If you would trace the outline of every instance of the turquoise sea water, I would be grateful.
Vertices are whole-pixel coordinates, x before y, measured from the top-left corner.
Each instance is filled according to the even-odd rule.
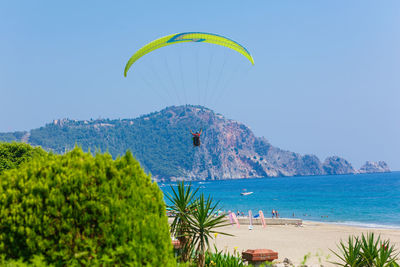
[[[226,211],[230,210],[243,212],[247,215],[250,208],[254,214],[262,209],[266,217],[271,216],[272,209],[278,210],[281,217],[293,218],[293,212],[295,217],[306,220],[338,223],[371,227],[400,228],[400,172],[352,175],[312,176],[230,180],[191,182],[196,187],[200,187],[200,191],[210,195],[216,200],[220,201],[221,209]],[[165,192],[170,192],[170,186],[160,184],[161,189]],[[254,193],[247,196],[240,195],[243,189]]]

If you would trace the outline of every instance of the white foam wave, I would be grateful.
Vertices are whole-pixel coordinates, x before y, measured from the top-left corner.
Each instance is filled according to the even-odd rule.
[[[331,224],[342,225],[358,227],[371,228],[390,229],[400,229],[400,225],[381,224],[373,223],[369,223],[353,221],[339,221],[335,222],[321,222],[324,223]]]

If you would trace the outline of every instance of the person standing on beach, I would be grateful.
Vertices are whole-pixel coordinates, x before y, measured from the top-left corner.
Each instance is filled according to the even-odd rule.
[[[275,214],[275,210],[273,208],[272,210],[272,218],[274,218]]]

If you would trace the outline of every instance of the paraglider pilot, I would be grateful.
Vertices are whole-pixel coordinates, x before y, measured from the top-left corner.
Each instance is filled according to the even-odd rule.
[[[202,129],[199,130],[201,131],[193,133],[191,129],[190,131],[192,135],[193,142],[193,146],[197,147],[200,146],[201,142],[200,141],[200,136],[202,132]]]

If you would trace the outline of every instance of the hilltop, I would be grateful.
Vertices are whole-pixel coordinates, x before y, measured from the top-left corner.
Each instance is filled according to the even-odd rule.
[[[43,127],[26,132],[0,133],[0,141],[23,141],[60,154],[70,150],[77,144],[85,150],[96,151],[107,151],[114,157],[121,155],[127,150],[131,150],[143,167],[158,179],[223,179],[290,176],[345,174],[373,172],[386,172],[390,170],[386,163],[382,162],[377,163],[368,162],[359,170],[354,169],[350,162],[342,158],[335,156],[329,157],[322,162],[314,155],[305,155],[280,149],[272,145],[263,137],[256,137],[250,129],[242,123],[227,119],[207,108],[200,106],[172,106],[156,112],[133,119],[112,120],[108,119],[88,120],[81,121],[66,119],[55,120]],[[193,148],[189,129],[203,129],[202,144],[199,148]]]

